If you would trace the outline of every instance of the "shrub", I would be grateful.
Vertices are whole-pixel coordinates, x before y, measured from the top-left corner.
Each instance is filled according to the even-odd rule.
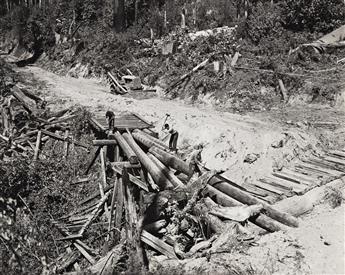
[[[282,2],[282,15],[284,19],[286,28],[297,31],[327,32],[331,31],[336,28],[345,23],[345,5],[343,0],[334,0],[330,1],[326,0],[286,0]]]
[[[247,33],[249,37],[253,42],[258,43],[260,42],[260,40],[266,37],[277,37],[281,36],[284,31],[283,27],[283,23],[281,15],[281,10],[279,6],[275,4],[274,6],[269,3],[265,3],[259,2],[250,15],[247,21]]]

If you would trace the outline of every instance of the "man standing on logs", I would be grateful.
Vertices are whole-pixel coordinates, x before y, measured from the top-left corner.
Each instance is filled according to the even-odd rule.
[[[163,127],[163,131],[165,131],[169,133],[170,135],[169,144],[169,148],[172,152],[173,151],[177,152],[177,142],[179,134],[178,133],[175,129],[169,126],[169,124],[165,123]]]

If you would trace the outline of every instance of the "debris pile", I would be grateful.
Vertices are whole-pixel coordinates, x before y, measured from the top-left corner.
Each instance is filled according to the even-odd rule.
[[[230,238],[232,242],[243,245],[248,245],[256,240],[256,236],[245,225],[250,222],[270,232],[278,231],[285,226],[298,226],[297,219],[278,210],[250,194],[244,189],[222,176],[220,172],[204,170],[200,177],[190,177],[190,166],[175,153],[171,153],[165,143],[158,139],[152,125],[136,114],[129,113],[118,115],[107,113],[106,119],[97,116],[89,118],[89,123],[96,137],[92,144],[96,149],[85,172],[83,177],[76,179],[75,183],[82,184],[88,181],[95,167],[99,173],[98,191],[80,202],[78,209],[52,221],[61,233],[60,241],[71,243],[55,262],[50,264],[49,269],[60,272],[70,270],[79,271],[80,265],[79,256],[84,260],[82,266],[93,274],[113,270],[122,271],[130,269],[129,262],[134,261],[138,264],[136,272],[149,271],[151,259],[163,254],[166,258],[178,260],[200,257],[217,252]],[[92,237],[88,232],[94,225],[99,229],[98,248],[92,247]],[[93,166],[98,158],[101,166]],[[100,253],[99,247],[103,247]]]
[[[73,128],[73,121],[78,115],[78,110],[72,110],[68,109],[53,113],[46,109],[46,103],[44,99],[23,88],[21,88],[13,82],[6,84],[6,89],[1,90],[1,95],[0,102],[1,106],[0,141],[0,155],[2,160],[8,161],[15,157],[21,156],[37,160],[40,152],[48,141],[54,141],[55,143],[59,141],[64,143],[65,150],[64,155],[68,156],[68,148],[70,143],[88,150],[88,146],[75,140],[70,134],[70,129]]]

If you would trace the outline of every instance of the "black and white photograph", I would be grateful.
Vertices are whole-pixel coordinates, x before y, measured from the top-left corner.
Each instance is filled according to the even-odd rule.
[[[345,275],[345,0],[0,0],[0,274],[11,275],[317,275]]]

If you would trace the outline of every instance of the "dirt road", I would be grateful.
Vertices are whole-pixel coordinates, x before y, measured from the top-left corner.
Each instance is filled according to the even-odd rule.
[[[139,113],[148,120],[153,122],[159,130],[167,112],[172,118],[167,122],[174,126],[180,133],[179,148],[186,148],[199,143],[206,145],[202,156],[208,167],[227,170],[226,175],[233,180],[240,184],[254,180],[260,176],[271,172],[273,167],[285,165],[302,155],[314,150],[320,150],[321,146],[318,138],[320,133],[303,127],[293,127],[284,123],[289,120],[288,112],[275,112],[276,116],[267,114],[249,115],[242,115],[217,112],[211,109],[189,106],[177,101],[168,101],[156,97],[140,100],[110,94],[109,89],[98,81],[93,79],[80,79],[59,76],[36,67],[29,67],[17,70],[25,77],[25,84],[32,87],[48,100],[48,107],[55,108],[57,102],[60,107],[69,107],[77,104],[85,106],[95,113],[104,114],[108,109],[116,112],[133,111]],[[257,273],[266,274],[293,274],[297,273],[326,274],[344,274],[344,207],[332,209],[325,205],[321,205],[310,214],[302,218],[301,226],[286,233],[280,233],[265,235],[260,241],[260,246],[250,249],[243,259],[251,260],[255,258],[252,263]],[[244,157],[250,153],[258,154],[259,158],[253,164],[243,163]],[[329,116],[333,118],[335,112],[339,121],[345,122],[344,113],[333,110],[329,112]],[[282,141],[284,145],[280,148],[272,148],[273,144]],[[308,111],[302,108],[300,111],[304,118],[308,115]],[[310,108],[310,114],[317,115],[316,111]],[[296,112],[292,112],[295,120],[299,118]],[[336,131],[340,135],[342,130]]]

